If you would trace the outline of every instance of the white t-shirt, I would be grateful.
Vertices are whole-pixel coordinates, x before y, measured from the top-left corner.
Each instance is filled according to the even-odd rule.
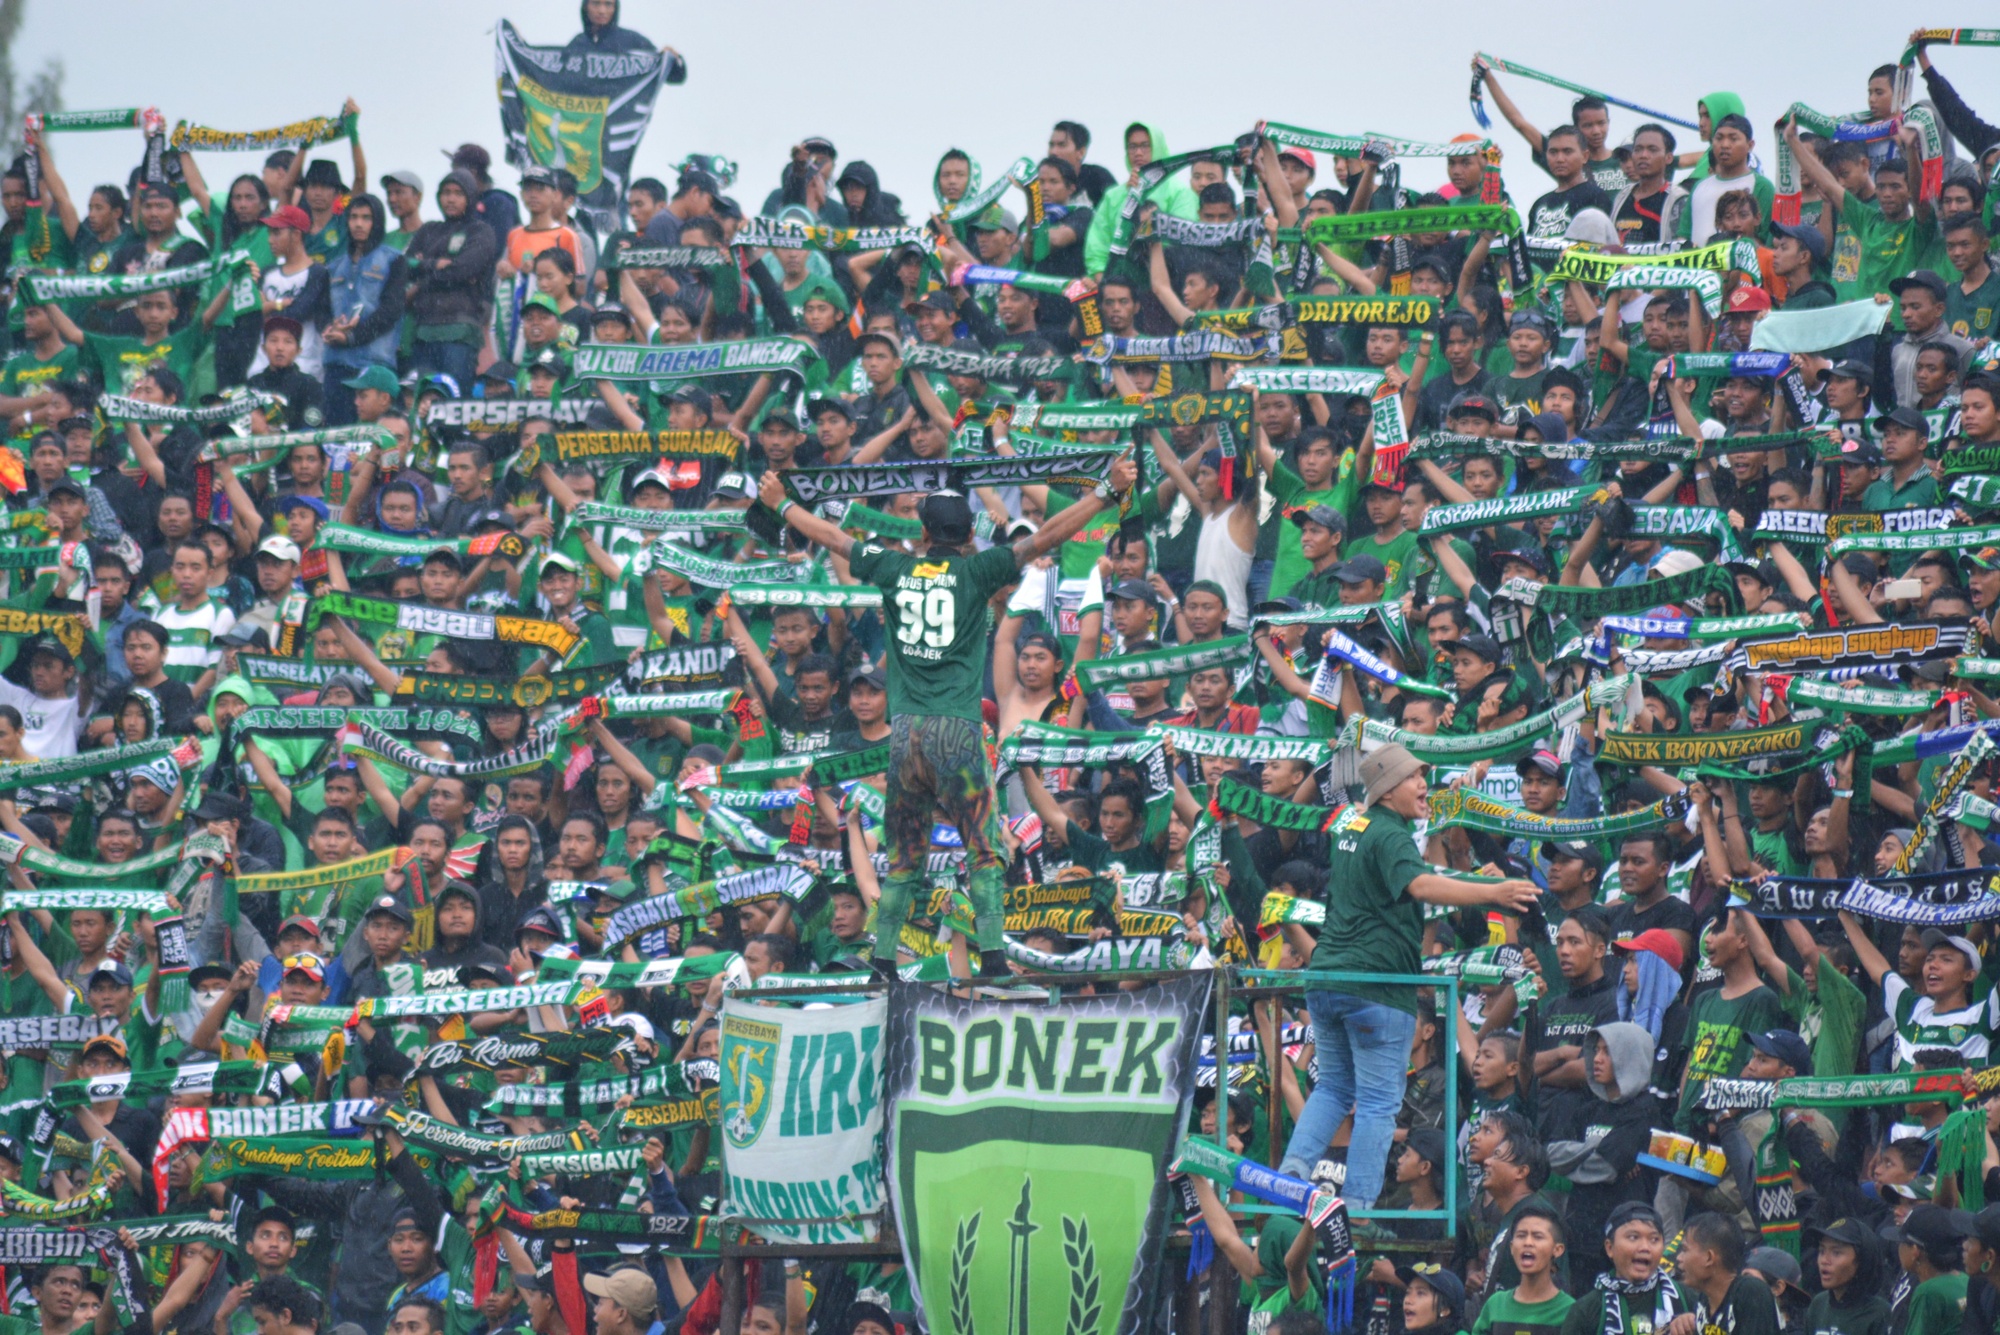
[[[1705,245],[1716,230],[1716,204],[1723,195],[1735,190],[1743,190],[1755,194],[1756,172],[1747,170],[1738,177],[1725,179],[1712,175],[1696,183],[1690,196],[1690,244],[1696,248]]]
[[[79,699],[75,694],[51,701],[4,678],[0,678],[0,703],[10,705],[21,713],[24,723],[23,747],[27,752],[43,760],[63,758],[78,754]]]
[[[261,288],[263,296],[282,306],[288,306],[305,287],[313,266],[309,265],[294,275],[287,275],[276,265],[262,273]],[[321,378],[323,363],[323,345],[317,326],[301,318],[303,329],[296,365],[307,374],[317,378]],[[254,375],[267,368],[269,363],[260,341],[259,349],[247,374]]]

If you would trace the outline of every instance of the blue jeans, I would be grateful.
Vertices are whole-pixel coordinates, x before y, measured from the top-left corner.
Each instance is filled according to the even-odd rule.
[[[449,375],[457,382],[461,397],[471,398],[477,361],[481,349],[479,345],[460,343],[436,343],[419,340],[413,344],[412,369],[426,376],[437,373]]]
[[[1254,560],[1250,570],[1247,587],[1248,600],[1251,608],[1266,600],[1271,586],[1275,571],[1275,560]]]
[[[1349,1111],[1354,1112],[1343,1197],[1351,1209],[1369,1209],[1380,1194],[1404,1088],[1416,1023],[1414,1014],[1343,993],[1315,990],[1305,994],[1314,1029],[1318,1077],[1286,1149],[1280,1170],[1307,1179]]]

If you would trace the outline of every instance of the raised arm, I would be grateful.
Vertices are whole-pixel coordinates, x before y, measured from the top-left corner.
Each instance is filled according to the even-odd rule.
[[[759,485],[759,498],[768,507],[780,514],[789,526],[830,552],[843,557],[848,556],[854,545],[854,539],[835,524],[816,515],[787,494],[780,474],[774,470],[767,470]]]
[[[756,683],[768,700],[776,697],[781,691],[781,686],[764,653],[748,630],[732,601],[728,606],[725,615],[725,632]]]
[[[1496,73],[1489,68],[1484,70],[1484,83],[1504,117],[1509,122],[1528,144],[1533,155],[1540,157],[1544,148],[1544,137],[1537,127],[1525,117],[1499,83]],[[1479,62],[1475,56],[1474,69],[1480,69]]]
[[[1032,808],[1042,821],[1045,835],[1067,847],[1070,819],[1045,785],[1038,765],[1024,765],[1016,768],[1022,779],[1022,786]]]
[[[1838,916],[1859,961],[1869,976],[1872,983],[1879,987],[1891,969],[1889,962],[1877,948],[1860,922],[1849,912],[1842,910]]]
[[[1154,238],[1148,263],[1151,289],[1176,328],[1184,327],[1194,314],[1182,301],[1173,288],[1165,257],[1165,242]]]

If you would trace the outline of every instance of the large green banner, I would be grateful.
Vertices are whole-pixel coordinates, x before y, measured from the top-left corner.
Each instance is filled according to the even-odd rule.
[[[1047,992],[1023,993],[1020,1000],[962,999],[926,984],[908,983],[892,988],[885,1080],[889,1103],[886,1166],[912,1287],[925,1324],[934,1335],[1130,1335],[1150,1325],[1169,1215],[1165,1168],[1184,1128],[1209,977],[1202,973],[1136,992],[1048,1001]]]

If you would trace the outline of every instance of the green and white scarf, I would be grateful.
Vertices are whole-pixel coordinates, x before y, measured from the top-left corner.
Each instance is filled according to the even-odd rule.
[[[0,793],[31,787],[66,785],[82,779],[135,769],[175,751],[177,743],[168,738],[89,752],[59,759],[16,764],[0,765]]]
[[[1313,218],[1302,227],[1304,238],[1312,244],[1334,245],[1367,242],[1381,237],[1462,231],[1512,234],[1521,231],[1520,218],[1511,205],[1474,203],[1444,205]]]
[[[729,593],[732,602],[742,606],[867,609],[882,607],[882,590],[872,585],[808,584],[771,584],[746,582],[730,586]]]
[[[650,694],[605,693],[601,698],[606,718],[653,717],[674,717],[728,712],[742,692],[732,689],[714,690]]]
[[[1316,768],[1331,758],[1333,746],[1324,740],[1312,738],[1256,735],[1220,732],[1167,724],[1152,724],[1147,733],[1170,741],[1177,750],[1185,754],[1224,757],[1258,763],[1276,759],[1301,760]]]
[[[98,410],[109,421],[154,424],[206,426],[236,421],[257,410],[275,407],[279,401],[274,395],[254,391],[211,405],[195,408],[150,403],[120,395],[102,395],[97,402]]]
[[[1894,690],[1860,687],[1845,683],[1794,677],[1785,685],[1784,694],[1788,702],[1825,709],[1830,712],[1896,716],[1912,716],[1926,713],[1938,706],[1943,692],[1907,688]]]
[[[1827,559],[1831,562],[1853,551],[1874,551],[1904,554],[1920,553],[1934,549],[1950,551],[1971,551],[2000,541],[2000,524],[1951,529],[1926,528],[1913,531],[1875,533],[1850,533],[1834,539],[1827,544]],[[1885,527],[1890,515],[1884,515]]]
[[[1431,507],[1425,514],[1419,529],[1420,537],[1504,524],[1513,524],[1549,516],[1569,514],[1592,499],[1600,499],[1604,494],[1596,486],[1578,486]]]
[[[1077,664],[1073,673],[1080,687],[1087,692],[1112,683],[1143,681],[1186,675],[1214,668],[1235,668],[1252,660],[1253,652],[1248,636],[1234,636],[1106,659],[1091,659]]]
[[[8,890],[5,895],[5,906],[11,910],[35,910],[62,911],[89,909],[123,913],[140,913],[157,916],[168,909],[167,895],[161,890],[82,887],[21,890]]]
[[[391,1019],[418,1016],[444,1016],[502,1012],[541,1006],[566,1006],[576,1001],[578,989],[570,983],[537,983],[509,987],[455,990],[397,996],[383,996],[360,999],[355,1005],[352,1014],[355,1019]]]
[[[1372,396],[1385,379],[1383,372],[1349,367],[1292,366],[1238,366],[1233,369],[1228,384],[1229,389],[1293,394],[1316,393],[1349,396]]]
[[[1061,378],[1070,371],[1072,364],[1066,357],[985,356],[930,344],[913,343],[906,346],[901,357],[906,368],[933,369],[948,375],[970,376],[985,380],[1020,385],[1036,380]]]
[[[713,558],[694,551],[663,536],[632,558],[628,565],[630,574],[642,576],[654,569],[669,571],[701,589],[730,589],[740,583],[781,584],[800,584],[814,581],[819,572],[813,564],[775,560],[741,563]]]
[[[1631,613],[1665,603],[1679,604],[1709,594],[1722,594],[1732,614],[1740,610],[1740,599],[1732,573],[1721,565],[1709,565],[1680,574],[1625,586],[1594,588],[1548,584],[1517,578],[1506,581],[1496,595],[1554,615],[1584,620]]]
[[[1211,796],[1210,814],[1218,819],[1225,815],[1244,816],[1263,827],[1299,831],[1324,831],[1337,813],[1327,808],[1300,803],[1264,794],[1258,787],[1225,777]]]
[[[129,296],[205,283],[226,266],[221,259],[211,259],[175,268],[137,274],[47,273],[28,273],[25,277],[34,300],[39,303]]]
[[[1000,743],[999,754],[1008,764],[1042,766],[1097,766],[1138,761],[1161,748],[1162,738],[1149,734],[1110,734],[1037,723],[1027,721]]]
[[[441,537],[397,534],[332,522],[321,526],[313,544],[313,549],[401,557],[425,557],[437,551],[452,551],[462,557],[495,555],[515,559],[528,555],[529,545],[516,534],[502,533],[471,537]]]
[[[1628,673],[1592,683],[1585,691],[1538,714],[1491,731],[1465,735],[1423,735],[1371,719],[1351,718],[1334,744],[1340,748],[1359,744],[1365,752],[1390,744],[1402,745],[1425,763],[1456,765],[1517,755],[1532,742],[1578,724],[1594,709],[1609,707],[1622,714],[1629,706],[1631,690],[1636,679]]]

